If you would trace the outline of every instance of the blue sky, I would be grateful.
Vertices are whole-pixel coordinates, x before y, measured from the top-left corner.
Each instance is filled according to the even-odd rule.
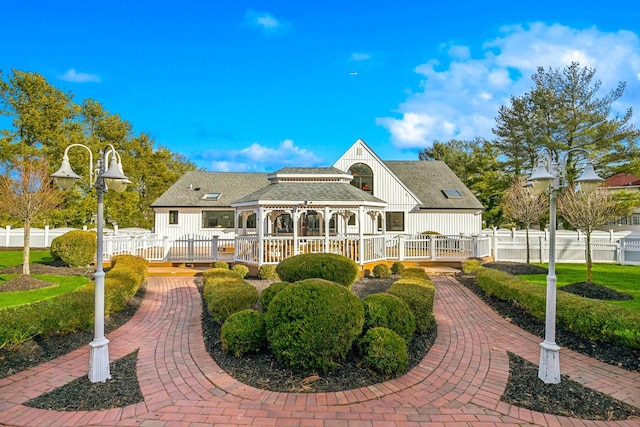
[[[21,0],[2,5],[0,68],[6,76],[13,69],[40,73],[54,85],[74,94],[76,103],[89,97],[102,103],[106,109],[132,123],[135,133],[148,132],[158,143],[184,155],[208,171],[273,171],[285,166],[329,166],[358,138],[364,139],[384,160],[417,159],[417,153],[436,140],[490,138],[499,106],[532,88],[531,76],[538,66],[561,68],[573,61],[595,68],[602,83],[602,97],[620,81],[628,82],[624,96],[614,107],[618,112],[640,105],[640,8],[635,0],[611,2],[555,1],[518,2],[508,1],[394,1],[356,2],[327,0],[320,2],[298,1],[64,1],[58,2]],[[636,111],[633,123],[640,124],[640,112]]]

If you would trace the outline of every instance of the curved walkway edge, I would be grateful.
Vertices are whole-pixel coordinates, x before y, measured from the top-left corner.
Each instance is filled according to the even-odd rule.
[[[436,342],[421,363],[402,377],[384,383],[342,392],[318,393],[283,393],[256,389],[238,382],[221,370],[206,351],[202,337],[200,296],[191,277],[149,277],[146,295],[140,309],[127,324],[108,335],[111,361],[138,349],[137,375],[145,402],[111,410],[70,412],[35,409],[24,406],[24,402],[87,374],[89,350],[86,346],[57,359],[0,380],[0,424],[11,426],[206,426],[350,426],[354,427],[395,426],[550,426],[639,426],[640,420],[611,422],[579,420],[530,411],[499,401],[506,386],[509,371],[508,350],[536,364],[539,357],[539,339],[504,320],[452,276],[432,276],[437,289],[435,308],[438,331]],[[561,349],[561,372],[588,387],[612,396],[640,408],[640,375],[611,366],[566,349]]]

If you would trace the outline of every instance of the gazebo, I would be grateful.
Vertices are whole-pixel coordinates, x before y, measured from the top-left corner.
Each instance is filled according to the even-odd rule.
[[[236,237],[235,260],[250,264],[276,264],[286,257],[311,252],[342,254],[351,258],[360,264],[385,259],[385,218],[386,202],[350,184],[354,176],[334,167],[317,168],[284,168],[268,176],[269,185],[231,204],[235,211]]]

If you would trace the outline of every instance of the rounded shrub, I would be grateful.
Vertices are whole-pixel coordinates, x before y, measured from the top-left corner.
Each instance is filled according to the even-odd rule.
[[[364,331],[378,327],[384,327],[392,330],[399,334],[407,343],[410,342],[416,327],[415,322],[415,316],[406,303],[401,299],[388,293],[377,293],[366,296],[363,300],[364,308]]]
[[[263,314],[257,311],[251,309],[247,309],[235,313],[228,317],[222,326],[221,331],[222,350],[231,353],[238,357],[249,352],[256,352],[263,348],[266,344],[266,332]]]
[[[240,280],[215,283],[205,283],[203,291],[203,296],[207,304],[207,309],[213,320],[221,324],[232,314],[245,309],[252,308],[258,299],[258,291],[254,286],[245,281]]]
[[[265,264],[261,266],[260,266],[258,270],[258,277],[263,280],[265,280],[278,279],[278,275],[276,272],[276,265],[272,264]]]
[[[410,267],[402,270],[401,275],[401,279],[415,279],[419,281],[423,281],[430,284],[430,280],[424,269],[416,267]]]
[[[291,284],[287,282],[275,282],[271,284],[271,285],[261,291],[259,299],[261,311],[266,312],[271,301],[276,294]]]
[[[303,254],[284,259],[276,266],[276,272],[283,281],[291,283],[312,278],[319,278],[334,282],[349,288],[355,281],[359,272],[357,264],[349,258],[338,254],[322,253],[312,253],[310,254]]]
[[[398,374],[406,370],[408,363],[408,354],[405,340],[395,332],[389,329],[381,327],[377,327],[367,331],[363,337],[359,341],[359,350],[366,365],[384,375]]]
[[[203,278],[205,284],[214,284],[228,282],[242,281],[242,278],[237,272],[222,268],[211,268],[203,272]]]
[[[435,321],[433,313],[433,307],[435,292],[435,287],[429,283],[425,284],[420,284],[413,281],[406,281],[399,278],[387,291],[389,294],[397,296],[405,302],[413,313],[415,318],[416,331],[420,332],[424,332],[434,325]]]
[[[215,261],[213,265],[213,268],[229,269],[230,268],[228,263],[224,261]]]
[[[391,273],[394,274],[398,274],[402,272],[405,268],[404,264],[403,264],[399,261],[397,261],[393,263],[391,267]]]
[[[54,259],[62,261],[66,266],[74,268],[87,266],[94,260],[97,249],[97,240],[95,232],[80,230],[74,230],[66,233],[53,239],[50,248],[50,252]]]
[[[240,264],[236,264],[230,269],[233,271],[237,273],[243,278],[245,278],[249,272],[249,268],[247,266]]]
[[[340,361],[344,360],[354,341],[361,333],[364,321],[364,311],[362,303],[356,296],[343,286],[321,279],[309,279],[287,286],[275,295],[269,304],[265,317],[268,341],[275,357],[289,367],[307,369],[319,369],[325,371],[334,369]]]
[[[386,278],[391,276],[391,272],[389,266],[383,263],[382,263],[375,265],[372,270],[372,273],[375,278]]]

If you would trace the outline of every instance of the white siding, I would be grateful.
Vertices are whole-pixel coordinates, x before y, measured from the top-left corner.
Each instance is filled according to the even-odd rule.
[[[222,209],[204,208],[155,208],[155,224],[154,231],[157,233],[170,239],[177,239],[189,235],[196,235],[206,237],[210,237],[217,236],[223,238],[233,238],[235,235],[234,228],[202,228],[202,210],[229,210],[233,211],[233,208]],[[169,224],[169,210],[178,210],[178,224]]]
[[[476,235],[480,234],[482,225],[481,213],[479,214],[456,210],[432,212],[418,212],[419,201],[390,171],[375,154],[368,149],[361,141],[357,141],[333,166],[347,172],[354,163],[365,163],[372,169],[374,182],[373,189],[374,196],[387,202],[387,211],[405,212],[405,231],[399,234],[418,234],[425,231],[434,231],[446,235],[456,235],[461,233]]]

